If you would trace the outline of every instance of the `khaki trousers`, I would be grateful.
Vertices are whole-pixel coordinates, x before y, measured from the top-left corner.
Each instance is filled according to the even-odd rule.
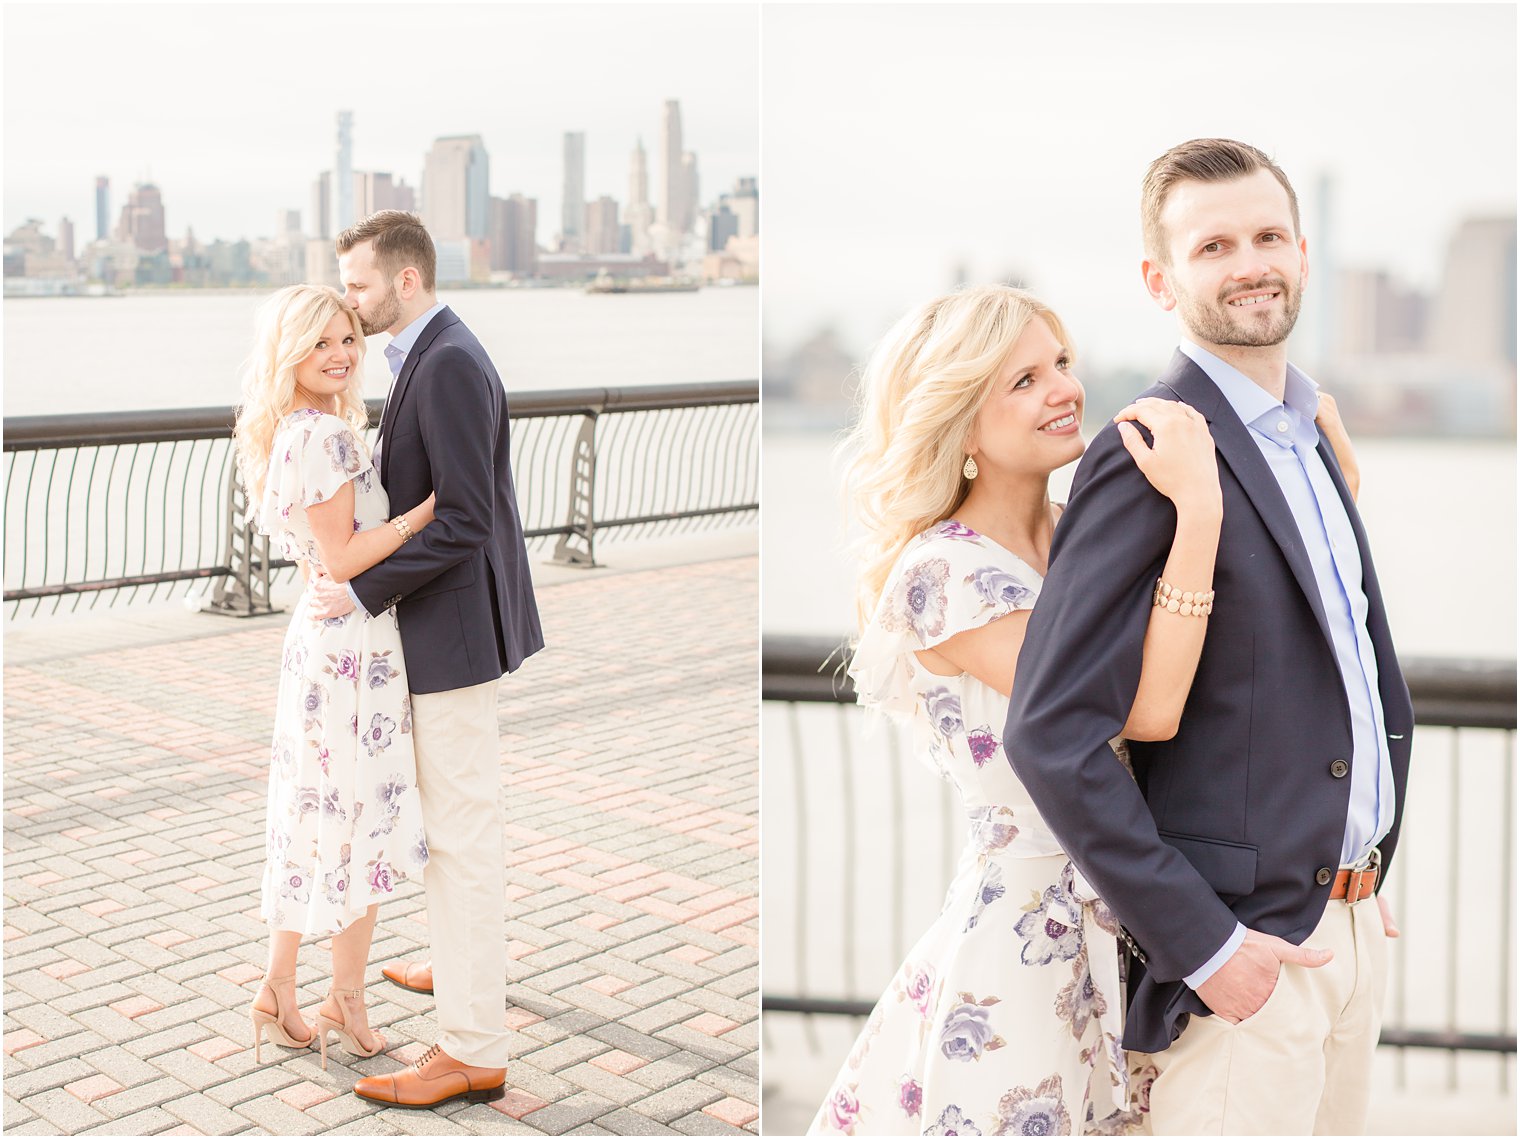
[[[1216,1016],[1193,1016],[1179,1038],[1163,1053],[1133,1056],[1136,1065],[1154,1064],[1159,1072],[1151,1092],[1150,1127],[1156,1135],[1358,1135],[1363,1132],[1369,1101],[1373,1054],[1380,1032],[1387,973],[1387,945],[1376,900],[1371,897],[1352,906],[1332,900],[1306,945],[1334,950],[1333,961],[1316,969],[1283,964],[1276,986],[1260,1011],[1235,1026]]]
[[[482,1067],[505,1068],[510,1055],[505,1020],[506,991],[505,844],[498,749],[496,680],[464,689],[411,696],[418,787],[430,856],[424,879],[441,1049],[455,1060]]]

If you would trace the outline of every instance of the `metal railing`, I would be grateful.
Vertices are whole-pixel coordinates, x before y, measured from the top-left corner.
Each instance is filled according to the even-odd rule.
[[[5,533],[5,600],[10,618],[98,604],[149,600],[200,584],[214,586],[209,608],[238,616],[270,611],[270,585],[293,564],[270,556],[268,539],[253,531],[233,460],[230,407],[7,418],[4,423]],[[729,382],[515,393],[510,398],[512,461],[526,537],[536,546],[555,540],[553,560],[566,565],[592,566],[598,541],[752,520],[758,509],[758,381]],[[370,400],[371,440],[384,401]]]
[[[843,665],[848,656],[842,639],[769,635],[763,642],[762,698],[766,705],[768,842],[777,842],[766,866],[767,968],[761,1009],[767,1013],[865,1017],[912,941],[932,919],[963,844],[963,824],[948,784],[905,756],[899,731],[887,724],[868,726]],[[1388,886],[1404,937],[1395,943],[1381,1045],[1395,1050],[1430,1049],[1501,1055],[1501,1086],[1507,1088],[1517,1043],[1512,1012],[1516,663],[1412,657],[1402,662],[1419,726],[1400,848]],[[1412,977],[1408,957],[1415,952],[1446,967]],[[926,900],[916,896],[927,878],[938,882],[939,895]],[[1478,880],[1483,904],[1465,907]],[[781,812],[790,812],[789,826],[775,821]],[[1475,841],[1488,853],[1469,851]]]

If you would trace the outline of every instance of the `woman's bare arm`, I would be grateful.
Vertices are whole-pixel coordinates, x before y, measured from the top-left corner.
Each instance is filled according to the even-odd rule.
[[[328,577],[341,584],[382,561],[401,547],[403,541],[396,527],[388,523],[360,532],[354,530],[354,490],[352,481],[347,481],[327,501],[306,507],[307,517]],[[419,532],[433,519],[434,496],[430,495],[425,501],[403,515],[414,533]]]

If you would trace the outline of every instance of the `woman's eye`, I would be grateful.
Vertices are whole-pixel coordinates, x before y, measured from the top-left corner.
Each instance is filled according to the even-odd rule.
[[[1015,381],[1011,390],[1018,390],[1033,383],[1033,377],[1027,375]]]
[[[316,345],[316,350],[321,350],[327,347],[327,342],[324,340],[319,340]]]
[[[1071,362],[1069,357],[1063,356],[1056,362],[1057,369],[1063,371],[1069,369]]]

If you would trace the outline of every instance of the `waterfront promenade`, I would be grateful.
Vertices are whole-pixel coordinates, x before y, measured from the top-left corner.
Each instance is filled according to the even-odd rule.
[[[419,1112],[385,1109],[349,1094],[357,1076],[394,1071],[422,1053],[436,1034],[432,1000],[381,980],[382,962],[427,953],[423,889],[410,883],[381,912],[368,979],[371,1023],[390,1038],[389,1052],[361,1062],[331,1044],[325,1073],[315,1051],[264,1046],[264,1065],[255,1065],[245,1010],[263,970],[266,930],[258,915],[266,757],[286,614],[238,621],[161,607],[15,624],[5,632],[4,1127],[19,1134],[754,1134],[758,1127],[757,670],[755,537],[753,532],[668,540],[679,556],[651,565],[644,542],[598,549],[614,570],[574,571],[535,565],[548,647],[500,685],[501,768],[507,815],[510,984],[506,1020],[514,1045],[504,1101]],[[328,986],[325,942],[302,946],[300,1004],[311,1009]]]

